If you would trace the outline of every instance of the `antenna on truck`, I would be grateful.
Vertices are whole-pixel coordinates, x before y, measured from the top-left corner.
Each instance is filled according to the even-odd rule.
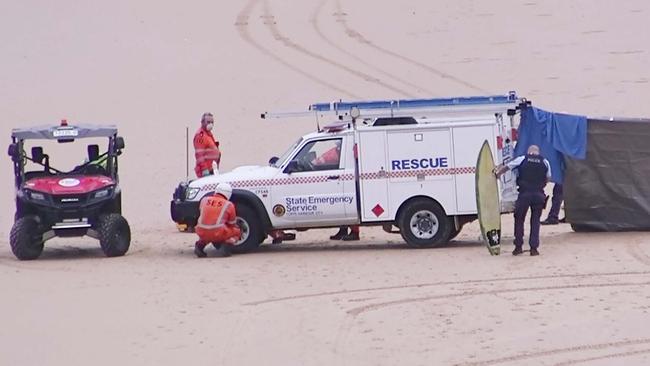
[[[307,111],[303,112],[267,112],[261,113],[260,117],[261,119],[282,118],[295,118],[315,116],[317,128],[318,133],[322,131],[320,127],[320,119],[323,115],[318,110],[310,108],[313,106],[310,106]]]
[[[186,141],[186,180],[184,181],[188,182],[189,180],[189,127],[186,126],[186,131],[185,137]]]

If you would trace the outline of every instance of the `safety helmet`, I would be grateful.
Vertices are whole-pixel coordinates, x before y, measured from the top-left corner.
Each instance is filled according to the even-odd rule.
[[[223,182],[224,183],[219,183],[216,188],[216,192],[215,193],[223,195],[226,199],[230,199],[233,190],[231,185],[229,183]]]

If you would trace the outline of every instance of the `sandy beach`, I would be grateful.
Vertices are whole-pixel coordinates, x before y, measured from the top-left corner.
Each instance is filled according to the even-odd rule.
[[[169,216],[169,201],[176,185],[185,178],[185,128],[193,134],[204,111],[215,113],[215,130],[223,151],[222,170],[264,162],[285,150],[299,135],[315,130],[313,119],[260,120],[261,111],[304,110],[311,103],[347,99],[374,99],[499,94],[514,90],[543,109],[595,116],[649,117],[650,95],[650,4],[644,1],[519,1],[483,2],[464,0],[446,4],[422,0],[383,2],[345,0],[197,2],[175,5],[152,1],[91,3],[66,0],[55,2],[26,1],[0,4],[0,134],[5,137],[0,163],[0,291],[0,365],[254,365],[650,365],[650,332],[645,325],[650,312],[650,235],[646,233],[573,233],[567,224],[542,228],[541,256],[511,256],[512,215],[503,215],[505,255],[491,258],[479,238],[478,224],[468,224],[454,241],[438,249],[409,250],[399,235],[386,234],[379,228],[362,228],[360,243],[344,244],[327,240],[336,230],[312,230],[299,234],[295,243],[265,244],[257,252],[224,259],[197,260],[192,252],[195,235],[178,232]],[[95,239],[49,240],[40,259],[23,263],[15,259],[8,244],[14,209],[13,173],[6,151],[12,128],[57,123],[62,117],[72,122],[116,123],[127,144],[119,165],[124,213],[132,228],[131,249],[124,258],[105,258]]]

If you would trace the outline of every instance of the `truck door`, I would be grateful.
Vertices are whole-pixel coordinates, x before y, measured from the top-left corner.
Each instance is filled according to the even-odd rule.
[[[345,196],[352,197],[353,203],[345,206],[345,220],[340,223],[350,225],[359,223],[359,216],[357,204],[357,194],[358,190],[356,177],[356,161],[355,156],[359,155],[354,151],[358,148],[353,134],[343,139],[343,148],[345,152],[342,156],[342,179]]]
[[[344,175],[343,162],[347,152],[341,148],[344,138],[338,137],[306,141],[298,151],[272,185],[271,194],[273,213],[276,217],[281,217],[288,227],[313,227],[333,225],[338,225],[345,219],[346,207],[355,204],[353,197],[344,193]]]
[[[387,163],[386,131],[363,131],[358,134],[359,140],[359,157],[361,208],[361,218],[363,222],[378,221],[384,221],[390,219],[389,213],[390,209],[389,203],[388,184],[389,176],[388,178],[389,167]]]

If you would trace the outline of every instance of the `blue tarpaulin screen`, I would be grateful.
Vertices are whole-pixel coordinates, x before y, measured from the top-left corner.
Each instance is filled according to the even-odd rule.
[[[521,120],[518,131],[518,140],[514,152],[515,157],[526,154],[528,147],[533,144],[539,146],[542,154],[550,163],[552,176],[551,180],[555,183],[563,183],[565,165],[563,155],[569,156],[575,159],[585,159],[587,142],[587,117],[583,116],[549,112],[535,107],[523,107],[521,113]]]

